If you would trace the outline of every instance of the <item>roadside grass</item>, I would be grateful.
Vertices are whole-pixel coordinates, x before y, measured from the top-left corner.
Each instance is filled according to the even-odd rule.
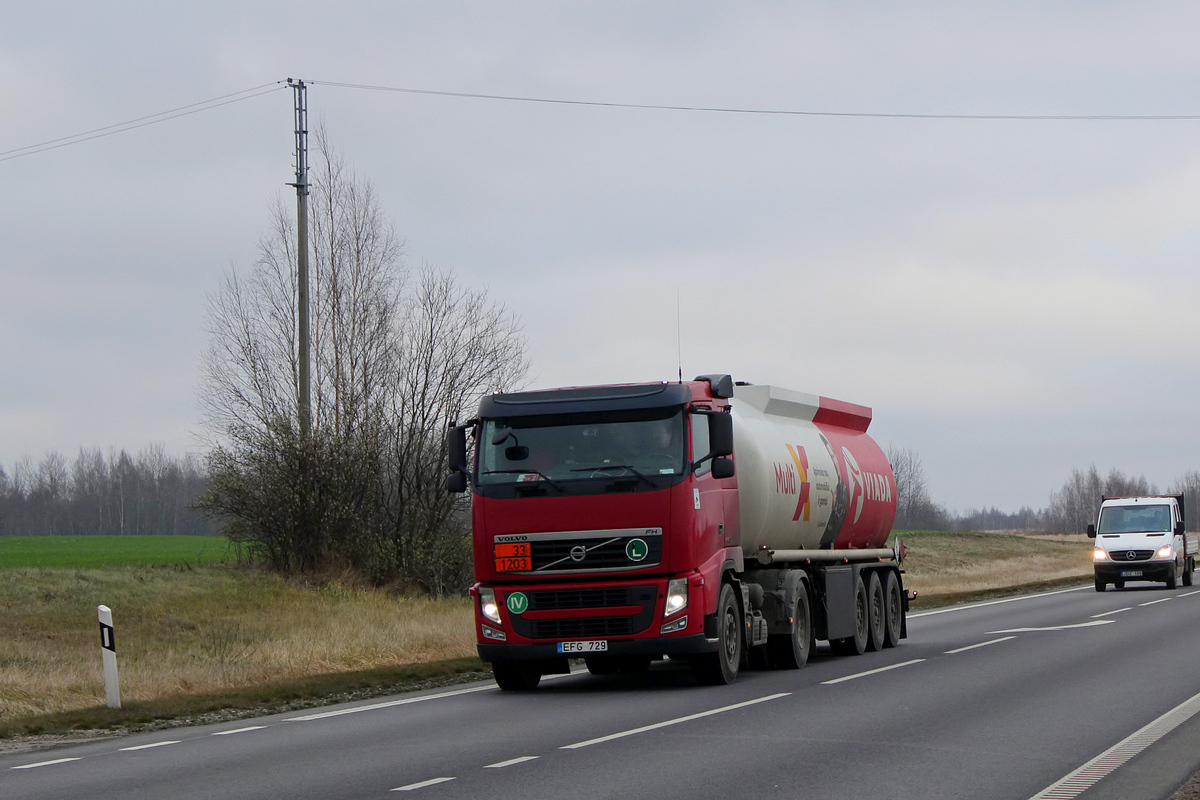
[[[488,677],[489,670],[475,655],[471,602],[466,597],[435,600],[361,586],[346,577],[307,580],[291,579],[235,563],[214,563],[192,551],[172,563],[161,544],[130,543],[132,557],[155,553],[150,566],[79,567],[0,569],[0,741],[91,730],[129,730],[240,718]],[[918,592],[914,609],[1077,583],[1091,578],[1090,549],[1085,538],[915,531],[898,533],[907,545],[905,586]],[[113,610],[123,709],[105,708],[96,609],[102,603]],[[55,556],[61,564],[90,557],[82,547]],[[198,539],[202,537],[105,537],[119,539]]]
[[[236,560],[237,547],[223,536],[148,536],[0,536],[0,569],[25,568],[89,568],[164,565],[192,565],[223,563]]]

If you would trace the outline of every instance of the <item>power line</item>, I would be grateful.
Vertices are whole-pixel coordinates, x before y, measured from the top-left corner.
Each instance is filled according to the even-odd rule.
[[[1014,115],[992,114],[931,114],[767,109],[724,107],[688,106],[592,101],[446,91],[313,80],[308,85],[321,85],[330,87],[461,98],[548,104],[653,110],[762,115],[932,120],[1089,121],[1105,121],[1200,120],[1200,115]]]
[[[254,98],[285,88],[285,80],[269,83],[161,112],[94,129],[70,136],[63,137],[11,150],[0,152],[0,161],[6,161],[128,131]]]

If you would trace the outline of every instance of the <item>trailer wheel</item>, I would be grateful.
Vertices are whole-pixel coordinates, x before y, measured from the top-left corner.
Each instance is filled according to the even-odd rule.
[[[805,666],[815,644],[815,634],[812,624],[810,604],[805,583],[798,583],[798,593],[792,610],[793,628],[791,634],[774,634],[769,637],[767,645],[772,665],[782,669],[799,669]]]
[[[840,655],[860,655],[865,652],[869,636],[869,609],[867,591],[860,575],[855,577],[855,635],[829,642],[834,653]]]
[[[500,688],[507,691],[527,691],[535,689],[539,684],[541,676],[541,670],[535,664],[515,661],[500,661],[492,663],[493,675]]]
[[[719,595],[717,610],[717,623],[718,645],[717,652],[698,657],[694,664],[694,673],[699,682],[710,685],[720,685],[733,683],[737,679],[742,660],[743,642],[742,632],[744,624],[733,588],[730,584],[724,582]]]
[[[888,570],[885,585],[885,601],[886,605],[884,647],[894,647],[899,643],[903,629],[903,598],[898,578],[894,570]]]
[[[873,570],[870,575],[867,586],[868,600],[868,612],[869,634],[867,646],[868,651],[877,651],[883,648],[885,639],[886,613],[885,595],[877,570]]]

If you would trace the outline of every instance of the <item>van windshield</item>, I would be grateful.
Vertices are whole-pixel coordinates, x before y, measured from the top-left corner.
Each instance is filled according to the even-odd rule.
[[[1171,514],[1169,505],[1161,504],[1159,505],[1144,505],[1112,506],[1102,509],[1098,529],[1100,534],[1111,533],[1171,532]]]
[[[486,420],[481,436],[478,479],[480,484],[514,483],[645,476],[650,481],[660,476],[678,476],[684,474],[686,453],[682,408],[667,408],[585,415],[569,415],[550,417],[518,417]]]

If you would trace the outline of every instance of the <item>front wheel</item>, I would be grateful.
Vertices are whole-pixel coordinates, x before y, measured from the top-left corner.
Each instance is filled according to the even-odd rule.
[[[1182,577],[1182,582],[1185,587],[1189,587],[1193,585],[1194,561],[1189,557],[1185,562],[1184,573]]]
[[[513,661],[502,661],[492,663],[493,675],[500,688],[507,691],[529,691],[535,689],[540,682],[541,672],[535,664]]]
[[[1095,585],[1095,591],[1100,592],[1104,592],[1106,587],[1106,582],[1097,576],[1094,581]]]
[[[717,652],[698,657],[694,664],[694,672],[699,682],[710,685],[731,684],[737,679],[742,659],[743,641],[743,624],[738,603],[732,586],[726,582],[722,587],[719,596],[717,610]]]

